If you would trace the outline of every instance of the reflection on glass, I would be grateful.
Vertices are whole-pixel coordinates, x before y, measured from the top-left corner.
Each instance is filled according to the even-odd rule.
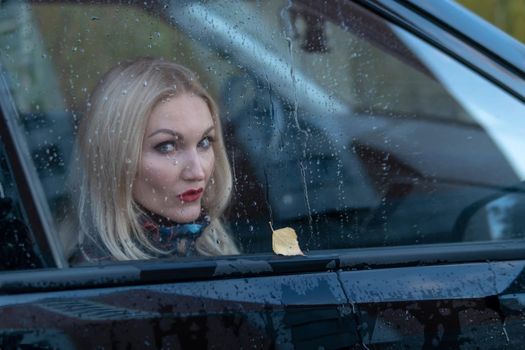
[[[453,230],[461,211],[476,201],[499,192],[522,179],[523,164],[517,150],[524,146],[514,131],[522,129],[523,104],[416,37],[347,2],[275,1],[173,1],[164,7],[36,4],[13,6],[34,34],[23,38],[27,44],[42,36],[41,56],[29,59],[54,80],[43,92],[54,103],[37,102],[41,84],[30,85],[14,66],[13,34],[2,34],[2,64],[8,71],[23,121],[27,114],[31,125],[41,125],[38,118],[63,121],[38,126],[45,139],[37,141],[35,128],[27,127],[28,143],[33,143],[35,162],[58,222],[69,204],[60,187],[53,187],[45,179],[57,179],[62,184],[66,173],[58,169],[69,162],[68,146],[86,109],[87,95],[108,68],[130,58],[153,56],[180,63],[195,71],[206,89],[217,98],[224,129],[226,149],[233,169],[232,205],[226,212],[228,226],[244,253],[271,251],[270,220],[275,227],[292,226],[298,233],[302,250],[348,248],[495,239],[486,226],[468,239]],[[43,144],[58,160],[43,158]]]

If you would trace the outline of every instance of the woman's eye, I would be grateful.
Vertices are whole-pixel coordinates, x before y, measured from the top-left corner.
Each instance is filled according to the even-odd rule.
[[[214,141],[214,139],[210,136],[208,136],[204,138],[199,142],[199,147],[203,149],[207,149],[211,147],[211,146]]]
[[[155,146],[155,149],[159,152],[163,154],[167,154],[171,153],[176,150],[175,144],[172,142],[165,142]]]

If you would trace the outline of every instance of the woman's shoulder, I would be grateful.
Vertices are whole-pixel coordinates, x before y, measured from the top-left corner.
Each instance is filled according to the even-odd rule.
[[[114,257],[105,249],[99,244],[89,239],[79,244],[78,244],[72,255],[69,257],[68,261],[70,265],[88,265],[108,262],[115,261]]]

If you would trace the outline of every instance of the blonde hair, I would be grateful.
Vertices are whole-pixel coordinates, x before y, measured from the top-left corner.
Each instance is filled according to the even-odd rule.
[[[213,144],[215,157],[215,164],[212,177],[203,197],[203,207],[212,222],[195,243],[197,252],[203,255],[218,255],[239,254],[238,249],[222,224],[221,218],[229,202],[232,188],[232,176],[224,145],[217,105],[190,70],[180,65],[162,60],[145,58],[130,63],[118,65],[106,74],[94,91],[88,105],[88,111],[79,128],[78,141],[79,178],[80,182],[77,210],[77,217],[80,230],[79,244],[88,239],[99,244],[115,260],[148,259],[163,252],[152,246],[139,222],[139,216],[145,214],[132,197],[133,183],[139,168],[143,139],[149,116],[154,108],[165,99],[188,93],[202,98],[209,107],[216,130],[216,140]]]

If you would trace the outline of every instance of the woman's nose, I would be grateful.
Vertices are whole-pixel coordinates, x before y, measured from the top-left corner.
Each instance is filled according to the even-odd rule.
[[[184,180],[200,181],[205,179],[205,173],[203,165],[203,161],[199,155],[196,151],[191,151],[193,152],[188,152],[186,159],[184,163],[184,168],[182,171],[182,176]]]

